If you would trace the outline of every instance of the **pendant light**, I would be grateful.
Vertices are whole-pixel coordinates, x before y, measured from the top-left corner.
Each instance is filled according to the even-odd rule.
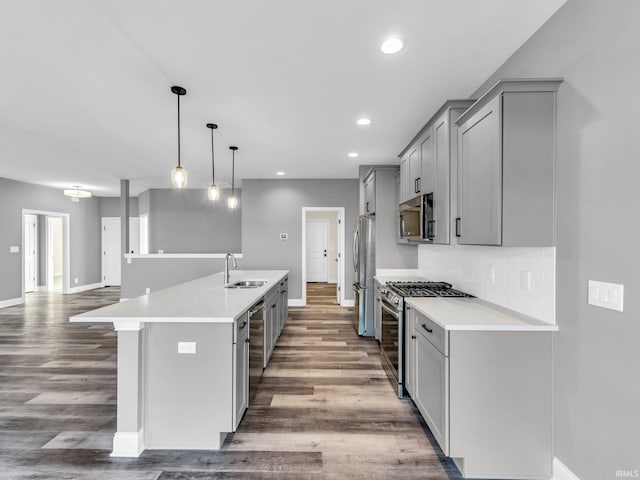
[[[218,128],[217,124],[211,123],[206,124],[207,128],[211,129],[211,145],[212,167],[212,184],[208,188],[208,197],[210,201],[215,201],[219,200],[220,196],[220,190],[215,182],[215,170],[214,155],[214,151],[213,130]]]
[[[171,171],[171,181],[174,188],[185,188],[187,185],[188,176],[186,170],[181,166],[180,131],[180,97],[187,93],[183,87],[177,86],[171,86],[171,92],[177,95],[178,117],[178,165]]]
[[[231,195],[227,199],[227,204],[228,208],[233,209],[237,208],[238,204],[238,199],[235,194],[235,152],[239,148],[236,146],[230,146],[229,148],[232,152],[232,191]]]
[[[81,190],[81,186],[76,185],[71,189],[64,189],[63,194],[66,196],[71,197],[72,202],[79,202],[79,198],[89,198],[92,196],[91,192],[85,190]]]

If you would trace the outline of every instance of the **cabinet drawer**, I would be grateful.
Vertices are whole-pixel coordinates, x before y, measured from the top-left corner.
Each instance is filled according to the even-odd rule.
[[[446,356],[448,356],[448,336],[446,330],[437,324],[428,317],[420,312],[416,310],[415,331],[422,335],[442,353]]]

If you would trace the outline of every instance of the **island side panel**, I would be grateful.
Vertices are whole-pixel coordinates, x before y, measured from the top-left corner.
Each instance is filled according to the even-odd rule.
[[[145,429],[145,448],[150,449],[216,449],[221,446],[221,432],[232,432],[232,385],[233,361],[232,357],[233,323],[195,324],[154,323],[147,325],[145,339]],[[196,353],[178,353],[178,342],[195,342]]]
[[[461,471],[466,478],[549,478],[552,472],[552,414],[552,332],[478,331],[450,331],[450,456],[455,459],[463,458]]]

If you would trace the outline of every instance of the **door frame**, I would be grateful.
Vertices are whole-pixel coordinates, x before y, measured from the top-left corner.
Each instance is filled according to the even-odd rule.
[[[326,252],[325,258],[326,270],[326,282],[329,283],[329,258],[328,251],[330,250],[329,241],[330,237],[329,233],[330,229],[329,220],[325,219],[306,219],[305,224],[305,239],[306,237],[306,228],[310,222],[317,223],[321,223],[325,225],[325,230],[326,234],[325,239],[325,243],[327,247]]]
[[[345,256],[345,207],[302,207],[302,267],[301,278],[302,306],[307,305],[306,284],[307,273],[306,262],[306,228],[307,212],[337,212],[338,216],[338,269],[337,288],[339,288],[339,304],[344,306],[345,298],[345,268],[344,264]]]
[[[34,263],[33,267],[34,271],[34,288],[32,291],[39,291],[39,260],[40,250],[38,247],[39,239],[38,216],[34,214],[29,213],[25,213],[23,216],[23,222],[27,221],[26,220],[27,216],[31,216],[35,218],[34,259]],[[23,223],[23,238],[22,242],[23,258],[23,272],[24,272],[26,253],[26,244],[25,246],[26,237],[25,232],[27,231]],[[23,285],[23,290],[26,294],[26,287],[27,286]],[[25,280],[25,276],[23,273],[23,281]]]
[[[68,213],[27,209],[22,208],[22,238],[21,269],[21,299],[23,304],[25,300],[25,286],[24,281],[25,271],[25,254],[24,250],[25,234],[25,215],[31,214],[34,215],[43,215],[49,217],[57,217],[62,218],[63,268],[62,293],[67,294],[71,293],[70,282],[70,214]],[[50,274],[47,271],[47,280]],[[50,254],[47,250],[46,255]],[[48,257],[47,264],[48,266]]]
[[[51,222],[55,219],[61,217],[51,216],[46,216],[46,241],[45,245],[46,265],[46,275],[47,279],[45,287],[47,291],[54,292],[54,283],[52,251],[52,231]],[[64,232],[63,235],[64,238]]]

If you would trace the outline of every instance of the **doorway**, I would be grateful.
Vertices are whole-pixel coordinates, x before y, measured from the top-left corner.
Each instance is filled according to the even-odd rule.
[[[102,256],[102,283],[106,286],[121,286],[121,263],[122,259],[121,234],[121,221],[120,217],[102,217],[102,234],[101,238],[103,255]],[[130,217],[129,234],[129,239],[130,253],[135,254],[140,253],[140,225],[138,217]]]
[[[70,231],[70,217],[68,213],[23,209],[22,214],[23,219],[22,242],[22,300],[24,301],[26,293],[41,290],[64,293],[70,293],[70,251],[69,247]]]
[[[46,247],[47,255],[46,259],[47,263],[47,276],[46,289],[51,292],[61,292],[63,283],[63,233],[62,218],[58,217],[46,217],[47,233],[47,238]]]
[[[311,296],[321,296],[322,303],[342,304],[344,300],[344,232],[344,207],[303,207],[302,230],[302,295],[303,305],[307,304],[308,296],[307,291],[308,287]]]
[[[38,247],[38,217],[33,214],[24,214],[24,243],[23,247],[24,255],[24,292],[27,293],[37,290],[38,284],[38,260],[39,256]]]

